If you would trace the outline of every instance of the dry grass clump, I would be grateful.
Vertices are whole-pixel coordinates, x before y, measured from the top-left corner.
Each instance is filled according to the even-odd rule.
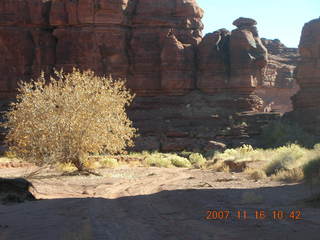
[[[259,180],[267,178],[267,176],[265,172],[263,170],[259,169],[246,168],[244,171],[247,175],[248,173],[248,178],[252,180],[258,181]]]
[[[276,172],[275,174],[271,175],[271,179],[273,180],[286,182],[290,183],[299,182],[303,180],[304,178],[304,174],[302,168],[292,168],[294,169],[286,170],[281,170]]]
[[[145,162],[147,166],[160,167],[164,167],[166,168],[171,167],[173,166],[170,159],[169,159],[163,154],[151,154],[150,156],[146,157]]]
[[[73,163],[79,171],[85,169],[84,163],[88,157],[89,153],[116,153],[133,144],[132,139],[135,134],[135,129],[131,127],[131,123],[126,114],[125,109],[131,102],[133,97],[125,87],[125,82],[121,80],[116,81],[109,77],[98,77],[91,71],[81,72],[75,68],[72,73],[55,72],[55,78],[51,77],[50,82],[46,82],[43,74],[35,81],[20,83],[18,91],[17,102],[11,105],[11,109],[7,114],[8,121],[5,125],[9,132],[5,139],[11,150],[18,157],[39,164],[58,162],[65,163]]]
[[[249,145],[243,145],[242,147],[233,149],[228,149],[221,153],[219,152],[214,155],[212,161],[208,161],[206,165],[207,168],[215,170],[221,170],[222,166],[232,161],[236,163],[255,161],[262,161],[258,169],[254,169],[246,168],[244,171],[248,174],[250,179],[259,180],[271,175],[273,180],[289,182],[299,182],[305,178],[308,181],[316,181],[320,182],[320,159],[320,148],[320,144],[315,145],[313,149],[307,149],[296,144],[291,144],[273,149],[254,149]]]
[[[190,168],[192,166],[189,160],[185,158],[175,155],[171,155],[173,156],[169,156],[169,158],[172,164],[177,167],[188,168]]]
[[[147,166],[164,167],[174,167],[172,166],[178,167],[182,167],[187,168],[191,167],[191,165],[190,161],[186,158],[181,157],[175,154],[171,154],[167,153],[168,154],[162,153],[150,153],[150,155],[147,155],[145,159],[145,162]]]
[[[306,163],[303,167],[303,171],[305,178],[306,181],[311,184],[319,184],[320,182],[320,156],[319,156]]]
[[[188,156],[189,162],[194,166],[192,167],[199,168],[203,168],[205,165],[207,160],[199,153],[193,153]]]
[[[266,167],[265,171],[266,171],[267,175],[270,175],[275,174],[280,171],[284,171],[291,170],[296,168],[300,168],[309,161],[311,160],[310,157],[312,155],[311,151],[300,146],[296,144],[289,144],[291,145],[280,147],[278,148],[273,150],[269,156],[270,162]]]
[[[204,168],[209,170],[213,170],[213,171],[229,173],[230,171],[230,170],[229,166],[222,161],[212,160],[210,160],[206,162]]]
[[[119,166],[118,160],[114,158],[111,158],[107,157],[109,158],[104,158],[100,160],[99,159],[98,165],[99,163],[99,167],[106,168],[117,168],[115,167]]]
[[[213,157],[213,159],[215,159],[223,161],[234,161],[238,162],[245,161],[253,161],[264,160],[266,156],[263,149],[255,149],[250,145],[244,145],[240,147],[233,149],[228,149],[221,153],[222,152],[216,152]]]

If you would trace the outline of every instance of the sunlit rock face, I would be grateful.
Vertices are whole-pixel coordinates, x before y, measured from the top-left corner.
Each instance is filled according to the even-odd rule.
[[[166,151],[180,149],[210,148],[210,142],[221,138],[231,140],[248,138],[249,134],[243,129],[230,132],[228,126],[232,122],[230,117],[234,112],[255,111],[261,110],[262,101],[254,92],[261,79],[261,72],[267,62],[267,52],[258,36],[255,19],[239,18],[234,23],[236,29],[231,32],[221,29],[202,38],[202,23],[203,11],[194,0],[46,0],[1,0],[0,7],[0,107],[4,106],[1,99],[7,99],[15,95],[18,81],[37,77],[42,70],[48,75],[52,74],[53,69],[64,69],[67,73],[75,67],[82,70],[91,69],[98,75],[111,75],[115,78],[125,78],[128,86],[137,96],[128,113],[142,137],[141,144],[146,143],[150,147]]]
[[[196,89],[209,93],[221,92],[225,89],[232,89],[241,92],[249,91],[256,86],[260,76],[260,71],[265,63],[266,52],[257,34],[255,19],[239,18],[234,23],[237,28],[231,33],[224,29],[219,30],[206,36],[202,39],[201,33],[203,26],[201,20],[204,11],[192,0],[165,0],[160,2],[155,0],[129,0],[114,1],[110,0],[102,1],[84,0],[80,1],[64,0],[47,1],[37,0],[3,0],[0,5],[0,40],[2,57],[0,61],[0,82],[2,99],[15,92],[18,80],[27,80],[38,75],[42,70],[50,74],[53,68],[69,71],[74,67],[82,69],[91,69],[100,75],[111,74],[115,77],[127,78],[128,87],[141,96],[174,95],[184,95]]]
[[[268,63],[262,71],[262,83],[258,85],[255,91],[256,94],[264,100],[263,110],[267,110],[268,106],[273,111],[277,111],[283,113],[289,112],[293,110],[292,102],[291,97],[296,94],[299,89],[299,87],[295,78],[296,67],[300,59],[300,56],[298,52],[298,48],[289,48],[284,45],[280,40],[276,39],[273,40],[269,39],[261,38],[263,45],[267,48],[268,52]]]
[[[238,28],[233,30],[231,34],[230,41],[230,87],[238,89],[249,90],[256,87],[262,80],[262,70],[267,64],[267,50],[259,38],[255,20],[246,18],[239,18],[232,23]]]

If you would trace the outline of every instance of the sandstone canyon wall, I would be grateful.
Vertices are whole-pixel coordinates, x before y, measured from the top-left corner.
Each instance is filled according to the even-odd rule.
[[[300,89],[296,95],[292,98],[293,102],[294,111],[287,116],[297,121],[307,130],[312,133],[320,136],[320,65],[320,18],[318,18],[306,23],[303,28],[299,46],[299,51],[301,56],[301,60],[298,65],[296,73],[297,81],[300,86]]]
[[[201,33],[203,27],[201,20],[203,13],[194,0],[164,0],[160,2],[155,0],[122,0],[118,1],[82,0],[78,1],[64,0],[43,1],[39,0],[3,0],[0,4],[0,41],[1,45],[0,82],[0,97],[4,98],[13,93],[19,80],[27,80],[38,75],[41,70],[51,74],[53,68],[69,71],[74,67],[82,69],[91,69],[98,74],[111,74],[116,77],[123,77],[127,79],[129,87],[140,96],[173,95],[183,95],[195,89],[210,93],[230,89],[240,92],[252,92],[261,78],[261,70],[266,63],[267,53],[257,34],[255,21],[251,19],[240,18],[233,23],[238,27],[232,33],[222,30],[209,34],[202,40]]]
[[[291,97],[296,94],[299,89],[298,85],[295,78],[296,67],[300,59],[298,48],[289,48],[287,47],[277,39],[271,40],[262,38],[262,44],[267,47],[268,53],[268,62],[267,66],[263,69],[263,75],[262,84],[258,86],[255,92],[264,102],[263,109],[266,109],[270,106],[271,111],[277,111],[283,113],[289,112],[293,110],[292,102],[291,101]]]
[[[203,11],[194,0],[55,0],[2,0],[0,4],[0,100],[14,97],[18,81],[37,77],[42,70],[51,75],[53,68],[69,71],[74,67],[94,70],[98,75],[110,74],[127,79],[128,87],[136,93],[137,97],[128,113],[142,136],[136,141],[138,149],[158,149],[166,151],[187,149],[216,147],[215,141],[246,143],[249,137],[259,132],[256,122],[267,122],[259,118],[272,118],[272,115],[233,115],[237,112],[261,110],[262,100],[254,92],[257,86],[263,82],[263,70],[267,64],[267,51],[260,39],[253,19],[241,18],[234,21],[236,29],[231,32],[224,29],[208,34],[203,39],[201,35]]]
[[[125,77],[128,82],[128,86],[140,95],[156,95],[160,93],[173,94],[182,94],[194,88],[195,82],[195,50],[197,43],[201,40],[200,33],[202,29],[201,19],[203,12],[193,0],[184,1],[176,0],[153,1],[147,0],[121,0],[117,1],[107,0],[82,0],[78,1],[66,0],[54,0],[50,1],[34,0],[3,0],[0,4],[0,29],[1,55],[0,84],[0,96],[3,97],[15,91],[17,80],[24,80],[36,77],[41,69],[49,73],[53,67],[58,69],[62,68],[67,71],[75,67],[82,69],[92,69],[98,74],[111,74],[116,77]]]

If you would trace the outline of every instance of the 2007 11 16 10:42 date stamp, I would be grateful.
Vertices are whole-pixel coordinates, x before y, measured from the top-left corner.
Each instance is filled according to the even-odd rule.
[[[206,214],[205,219],[208,220],[226,220],[231,219],[246,220],[250,219],[265,220],[291,220],[295,221],[299,220],[303,220],[302,211],[300,210],[291,210],[287,211],[281,210],[274,210],[270,211],[259,209],[247,211],[248,210],[235,210],[237,211],[225,210],[222,209],[218,210],[210,210],[206,211]]]

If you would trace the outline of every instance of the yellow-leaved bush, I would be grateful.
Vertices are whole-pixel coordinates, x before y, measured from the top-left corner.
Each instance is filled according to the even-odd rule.
[[[8,130],[6,141],[11,151],[24,160],[31,161],[39,165],[56,162],[73,163],[80,170],[84,169],[84,163],[90,153],[105,153],[114,154],[134,144],[132,140],[136,132],[126,114],[126,108],[132,101],[134,96],[125,88],[125,80],[113,80],[111,76],[107,77],[98,77],[90,70],[82,72],[74,68],[72,73],[67,73],[55,71],[55,77],[51,77],[50,81],[46,81],[43,73],[36,81],[20,83],[16,102],[11,104],[11,108],[7,115],[5,126]]]

